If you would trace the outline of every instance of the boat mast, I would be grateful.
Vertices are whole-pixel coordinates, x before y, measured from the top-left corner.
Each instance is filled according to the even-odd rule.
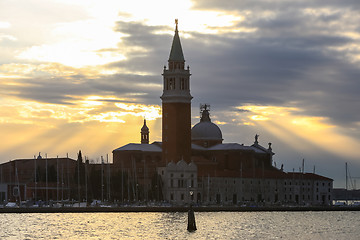
[[[17,193],[19,200],[19,207],[21,204],[21,196],[19,182],[18,172],[16,162],[15,163],[15,170],[17,185],[17,189],[18,189]]]
[[[136,196],[137,192],[135,191],[138,189],[135,189],[136,185],[135,187],[136,181],[136,166],[134,166],[135,164],[135,160],[133,156],[131,156],[132,162],[132,186],[133,194],[133,198],[134,202],[136,200]]]
[[[59,202],[59,172],[58,159],[58,155],[57,158],[57,162],[56,160],[57,166],[56,174],[57,178],[57,202]]]
[[[46,164],[45,162],[46,168],[46,202],[48,205],[48,165],[47,156],[47,152],[45,155]]]
[[[104,187],[103,174],[104,169],[102,168],[104,168],[103,164],[104,164],[103,156],[101,156],[101,200],[103,204],[104,199],[103,195],[104,191]]]
[[[34,183],[35,187],[34,185],[35,191],[34,196],[35,202],[36,204],[37,198],[37,164],[36,157],[34,154],[34,164],[35,172]]]
[[[143,173],[144,177],[143,183],[144,189],[144,201],[147,201],[147,194],[146,179],[146,160],[144,157],[144,175]]]
[[[130,188],[129,184],[133,185],[132,184],[130,177],[130,174],[131,172],[129,168],[127,171],[127,178],[128,176],[127,183],[128,181],[127,186],[127,199],[129,203],[130,200]]]
[[[348,205],[348,169],[347,162],[345,163],[346,177],[346,185],[345,183],[346,187],[345,185],[346,189],[346,193],[345,191],[346,194],[345,196],[346,198],[346,205]]]
[[[69,165],[69,157],[67,152],[67,184],[68,200],[70,200],[70,180]]]
[[[86,204],[88,201],[88,188],[87,184],[88,185],[87,181],[88,179],[87,180],[88,172],[87,174],[88,168],[87,170],[88,165],[87,167],[88,163],[88,160],[85,156],[85,192]]]
[[[123,190],[124,186],[124,173],[123,160],[121,160],[121,190],[122,204],[124,201],[124,188]]]
[[[240,190],[242,198],[243,196],[243,183],[242,185],[243,178],[242,180],[243,174],[243,169],[242,160],[240,163]],[[240,196],[239,197],[240,199]]]
[[[82,158],[81,152],[80,150],[78,154],[77,165],[77,175],[78,191],[78,204],[80,208],[80,200],[81,202],[80,197],[80,161]]]
[[[62,166],[61,179],[61,184],[62,182],[61,186],[62,184],[61,189],[61,197],[62,205],[63,207],[63,202],[64,198],[63,194],[64,190],[64,164],[62,160],[61,168]]]
[[[110,201],[111,194],[110,185],[111,187],[110,182],[110,166],[108,157],[108,153],[107,155],[107,189],[108,197],[108,201]]]
[[[137,173],[136,169],[137,171],[136,165],[136,161],[134,157],[133,161],[134,165],[133,167],[134,175],[134,185],[136,189],[135,190],[136,196],[135,194],[136,198],[136,202],[137,201],[139,200],[138,193],[138,182]]]
[[[208,173],[207,186],[207,201],[209,204],[210,200],[210,178]]]

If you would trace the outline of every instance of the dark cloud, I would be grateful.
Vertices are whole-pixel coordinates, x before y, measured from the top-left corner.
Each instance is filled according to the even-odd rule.
[[[148,26],[138,22],[117,22],[115,30],[120,32],[126,35],[119,44],[117,51],[124,52],[128,52],[130,48],[127,61],[122,61],[112,64],[113,67],[122,67],[132,71],[138,71],[151,73],[159,76],[162,70],[162,66],[167,62],[172,40],[172,36],[167,34],[156,34],[160,31],[168,31],[170,30],[168,26]]]
[[[350,61],[348,55],[352,53],[336,50],[336,47],[343,47],[349,44],[357,44],[355,39],[334,33],[339,31],[335,26],[333,30],[331,24],[321,31],[315,31],[327,21],[333,22],[345,17],[338,13],[312,19],[311,25],[301,13],[289,14],[286,9],[275,16],[269,21],[259,16],[248,19],[246,25],[258,28],[254,33],[229,33],[221,35],[205,34],[190,32],[191,38],[182,38],[184,54],[191,69],[192,76],[191,80],[193,100],[193,105],[197,107],[199,103],[209,102],[218,109],[227,109],[249,103],[265,105],[283,105],[304,108],[303,114],[328,117],[333,123],[344,125],[356,123],[360,117],[359,96],[359,87],[360,71],[355,62]],[[35,79],[25,80],[31,84],[16,88],[20,96],[40,101],[56,103],[68,103],[72,101],[72,97],[84,95],[114,95],[120,98],[132,98],[128,101],[159,104],[162,86],[162,67],[167,61],[173,36],[169,34],[157,34],[161,31],[173,30],[166,26],[148,26],[142,23],[118,21],[115,30],[125,34],[117,49],[104,49],[100,51],[114,51],[127,53],[125,60],[106,65],[110,69],[125,69],[130,74],[119,74],[99,76],[92,78],[80,75],[76,75],[62,79]],[[180,35],[183,35],[180,24]],[[233,9],[240,9],[240,5]],[[296,29],[302,29],[301,33]]]
[[[283,105],[304,108],[304,114],[328,117],[334,123],[345,125],[357,122],[360,116],[358,101],[360,71],[356,63],[348,56],[355,53],[336,49],[351,44],[359,44],[352,38],[338,32],[347,32],[347,27],[352,29],[360,24],[353,22],[343,25],[343,29],[337,28],[344,21],[350,21],[343,11],[350,11],[346,4],[339,8],[329,9],[328,13],[306,16],[303,11],[306,7],[327,7],[318,3],[309,3],[305,4],[301,1],[289,2],[284,7],[279,0],[270,6],[266,0],[257,4],[241,1],[231,1],[219,6],[217,1],[210,1],[205,5],[225,9],[230,8],[234,11],[258,10],[257,14],[248,16],[244,22],[239,22],[238,26],[255,28],[257,31],[248,33],[204,34],[189,32],[191,38],[182,38],[184,53],[192,73],[192,92],[194,106],[201,102],[210,102],[222,110],[249,103],[267,105]],[[161,68],[167,61],[171,45],[172,35],[158,32],[173,30],[166,26],[148,26],[143,23],[119,21],[113,30],[126,34],[116,48],[98,50],[102,51],[114,51],[126,54],[126,59],[106,65],[108,69],[121,69],[130,73],[99,76],[92,78],[80,75],[56,79],[48,78],[24,80],[29,84],[13,89],[19,96],[45,102],[60,103],[70,103],[74,97],[84,95],[114,95],[120,98],[133,98],[129,101],[159,104],[162,86]],[[262,10],[275,11],[271,18],[261,16]],[[204,2],[197,1],[194,8],[204,8]],[[329,6],[337,5],[333,0]],[[180,35],[183,35],[180,24]]]
[[[312,8],[336,8],[334,9],[343,8],[350,8],[355,10],[360,8],[360,2],[356,0],[346,0],[342,1],[334,0],[329,0],[325,1],[319,0],[306,1],[302,0],[253,0],[235,0],[231,1],[211,0],[192,0],[193,8],[197,10],[217,10],[221,9],[229,11],[246,11],[247,9],[251,9],[256,11],[265,10],[271,10],[284,11],[294,9],[300,9],[309,7]]]
[[[241,112],[243,113],[252,112],[250,110],[239,108],[235,109],[234,107],[233,111]]]
[[[59,104],[72,104],[72,101],[74,101],[78,95],[84,94],[86,90],[81,90],[81,88],[74,84],[66,78],[60,77],[55,78],[48,76],[49,77],[29,78],[17,80],[18,85],[9,85],[2,86],[2,94],[14,96],[24,99],[29,99],[41,102]]]
[[[100,75],[95,78],[90,78],[83,75],[63,76],[52,77],[49,73],[45,76],[33,78],[35,77],[23,79],[13,80],[19,83],[15,85],[2,85],[0,93],[3,94],[13,96],[20,98],[32,100],[45,103],[62,104],[71,105],[77,100],[82,97],[91,95],[104,96],[114,96],[120,98],[128,99],[128,102],[135,102],[139,103],[148,102],[152,104],[158,103],[157,97],[152,97],[162,89],[159,83],[157,86],[153,76],[145,76],[126,74],[104,75]],[[138,86],[142,84],[146,85],[143,88]],[[150,84],[153,83],[150,87],[145,84]]]
[[[256,32],[233,34],[226,34],[218,36],[193,34],[194,39],[187,39],[189,47],[184,47],[188,52],[187,58],[192,60],[193,86],[193,95],[203,100],[205,95],[212,99],[221,107],[234,106],[244,103],[249,103],[269,105],[290,105],[303,108],[308,115],[329,117],[332,123],[343,125],[355,125],[359,118],[360,106],[355,103],[360,100],[357,93],[360,89],[358,81],[360,74],[357,62],[348,55],[359,54],[356,50],[351,51],[338,49],[347,49],[352,44],[359,45],[358,41],[346,35],[346,31],[353,32],[358,28],[359,24],[355,9],[359,6],[359,2],[347,1],[340,4],[336,1],[318,2],[292,1],[288,2],[280,1],[234,1],[224,3],[223,1],[194,1],[196,9],[207,9],[212,8],[242,12],[251,11],[255,14],[247,16],[243,22],[238,23],[238,27],[247,27],[256,28]],[[325,13],[310,15],[304,13],[305,8],[329,8]],[[263,15],[263,11],[275,12],[270,17]],[[203,44],[204,38],[207,44]]]
[[[300,115],[324,117],[327,123],[336,127],[336,132],[343,136],[351,137],[359,142],[360,130],[359,126],[360,112],[360,93],[359,46],[358,35],[360,24],[360,1],[215,1],[201,1],[194,1],[194,9],[224,11],[245,16],[244,20],[237,23],[238,28],[257,29],[253,32],[229,33],[215,36],[211,35],[204,36],[193,33],[193,39],[187,39],[184,43],[187,53],[186,57],[192,61],[192,93],[195,101],[209,102],[214,106],[211,110],[223,112],[231,107],[245,104],[286,106],[299,108],[303,111],[291,113]],[[288,169],[297,165],[293,155],[299,154],[299,159],[305,156],[323,167],[326,163],[326,170],[319,173],[331,172],[330,176],[339,179],[339,175],[335,169],[339,167],[339,163],[348,157],[336,156],[303,141],[304,146],[309,146],[308,152],[298,152],[291,146],[286,147],[286,141],[270,134],[266,137],[275,143],[277,161],[283,161]],[[267,131],[259,126],[245,126],[241,128],[228,124],[220,127],[226,132],[226,138],[234,139],[245,136],[245,143],[249,141],[248,136],[257,131]],[[226,119],[226,115],[219,115],[219,120]],[[359,169],[359,165],[353,162],[354,169]],[[242,129],[237,133],[234,129]]]

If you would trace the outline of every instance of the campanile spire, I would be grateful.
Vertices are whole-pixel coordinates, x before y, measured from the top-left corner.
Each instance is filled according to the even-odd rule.
[[[177,67],[180,67],[184,68],[184,65],[185,61],[183,53],[179,35],[178,30],[178,21],[176,18],[175,22],[176,26],[175,31],[175,35],[174,35],[171,49],[169,59],[168,61],[171,62],[175,62],[179,63],[179,66]],[[175,67],[175,65],[172,65],[171,67]],[[170,65],[171,64],[169,64],[169,69],[170,67]]]
[[[172,161],[176,162],[183,158],[185,161],[190,162],[191,154],[191,101],[192,97],[190,93],[190,72],[189,67],[185,70],[185,62],[178,30],[178,22],[176,18],[175,23],[176,25],[168,62],[168,67],[165,66],[163,72],[163,93],[161,97],[162,101],[162,137],[163,161],[168,162]]]

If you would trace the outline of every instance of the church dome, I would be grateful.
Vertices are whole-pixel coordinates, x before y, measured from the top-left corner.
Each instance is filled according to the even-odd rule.
[[[202,111],[202,115],[199,123],[198,123],[192,128],[191,133],[191,137],[193,141],[204,140],[218,141],[222,141],[222,133],[219,127],[215,124],[211,122],[209,111],[205,105],[205,109]]]
[[[222,140],[222,133],[219,127],[215,124],[211,122],[199,122],[192,128],[191,132],[192,140]]]

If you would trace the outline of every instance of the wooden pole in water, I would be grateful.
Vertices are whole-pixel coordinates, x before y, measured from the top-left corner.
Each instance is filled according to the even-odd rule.
[[[196,225],[194,211],[192,207],[192,204],[190,204],[190,208],[188,212],[188,223],[187,230],[190,232],[195,231],[197,230]]]
[[[190,232],[195,231],[197,230],[196,225],[194,211],[192,206],[192,202],[191,201],[188,213],[188,223],[187,230]],[[193,191],[190,191],[190,196],[192,196],[194,194]]]

